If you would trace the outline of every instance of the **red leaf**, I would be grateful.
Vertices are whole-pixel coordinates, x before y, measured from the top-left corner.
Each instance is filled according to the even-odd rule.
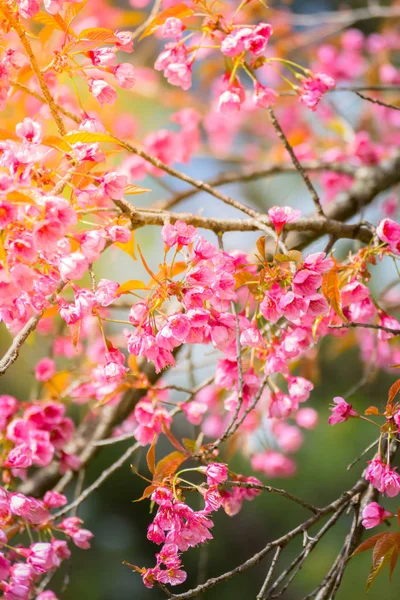
[[[173,446],[178,450],[183,453],[187,454],[186,450],[185,449],[180,443],[173,435],[171,431],[163,424],[163,432],[167,437]]]
[[[390,388],[388,394],[388,404],[391,404],[399,392],[400,390],[400,379],[398,379]]]
[[[386,535],[386,533],[384,532],[375,535],[369,538],[360,544],[357,549],[353,552],[351,556],[354,556],[358,554],[368,550],[374,547],[377,542],[381,537]]]
[[[398,558],[399,554],[399,548],[397,547],[395,547],[392,554],[390,563],[389,572],[389,577],[391,582],[392,578],[393,572],[397,563]]]

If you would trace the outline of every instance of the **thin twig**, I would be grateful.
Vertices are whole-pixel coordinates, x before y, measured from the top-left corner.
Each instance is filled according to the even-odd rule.
[[[372,98],[364,95],[359,92],[355,92],[358,97],[371,103],[391,109],[396,110],[400,110],[400,107],[381,101],[382,100]]]
[[[123,455],[109,467],[103,471],[101,475],[89,486],[75,499],[68,505],[63,508],[52,516],[52,519],[56,519],[62,516],[71,510],[79,506],[91,493],[99,488],[106,479],[122,466],[125,461],[141,446],[137,441],[135,444],[127,449]]]
[[[272,493],[282,496],[300,505],[315,514],[319,513],[321,509],[320,509],[297,497],[290,493],[285,490],[266,485],[247,482],[233,481],[227,481],[224,485],[241,488],[248,489],[253,489],[262,491],[266,491]]]
[[[332,329],[339,329],[356,328],[358,327],[372,329],[381,330],[394,335],[400,335],[400,329],[391,328],[376,324],[372,324],[355,322],[350,322],[340,325],[330,325],[329,328]]]
[[[267,588],[270,580],[271,580],[275,566],[278,560],[280,554],[282,550],[282,546],[278,546],[276,551],[272,559],[271,564],[266,577],[260,590],[256,598],[256,600],[264,600]]]
[[[307,174],[300,163],[280,124],[279,123],[272,108],[267,108],[270,120],[279,138],[283,144],[287,152],[288,152],[295,167],[300,174],[305,184],[309,191],[316,208],[317,214],[321,217],[325,217],[318,194],[316,191]]]

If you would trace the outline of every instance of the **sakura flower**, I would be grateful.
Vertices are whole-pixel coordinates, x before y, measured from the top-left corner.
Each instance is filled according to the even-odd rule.
[[[4,467],[9,468],[16,468],[21,469],[30,467],[32,464],[32,452],[30,447],[27,443],[23,443],[14,447],[8,454],[7,459],[3,464]]]
[[[280,298],[278,305],[284,316],[290,321],[294,321],[302,315],[306,313],[308,307],[308,303],[306,301],[303,297],[298,295],[291,291],[289,291]]]
[[[255,105],[261,108],[268,108],[272,106],[277,101],[278,95],[273,89],[266,87],[262,85],[258,82],[256,82],[255,85],[253,97],[253,101]]]
[[[195,401],[190,401],[192,402],[183,403],[180,405],[185,414],[186,417],[189,422],[194,425],[199,425],[201,422],[206,411],[208,407],[207,404]]]
[[[47,508],[57,508],[63,506],[67,504],[67,499],[64,495],[54,491],[47,491],[44,496],[43,500],[44,504]]]
[[[48,358],[44,358],[38,362],[35,368],[35,376],[38,381],[43,382],[50,380],[54,375],[56,371],[54,360]]]
[[[385,467],[380,458],[377,458],[367,462],[369,463],[365,473],[365,479],[371,483],[373,487],[374,487],[380,491],[382,491],[382,479],[385,472]]]
[[[51,543],[46,543],[36,543],[31,546],[27,562],[34,567],[36,572],[41,573],[45,573],[51,569],[55,566],[54,555],[54,551]]]
[[[200,467],[200,472],[205,473],[207,477],[207,481],[208,485],[213,486],[217,485],[217,486],[227,480],[228,476],[228,468],[225,464],[219,463],[211,463],[205,467]]]
[[[329,90],[334,88],[336,84],[334,79],[323,73],[318,73],[308,78],[303,79],[302,86],[300,92],[300,101],[312,110],[316,110],[317,106],[323,95]]]
[[[182,221],[177,220],[174,225],[168,223],[164,225],[161,232],[161,236],[164,242],[168,247],[172,247],[176,244],[179,246],[186,246],[193,242],[197,234],[196,230],[193,226],[189,225]]]
[[[389,465],[386,465],[381,480],[381,491],[389,497],[393,497],[397,496],[400,492],[400,475],[393,469],[391,469]]]
[[[380,222],[378,226],[376,231],[379,238],[383,241],[391,245],[397,245],[400,240],[400,225],[391,219],[386,218]]]
[[[301,408],[296,414],[296,423],[301,427],[308,429],[313,429],[317,426],[319,417],[317,412],[311,408]]]
[[[171,37],[179,39],[181,35],[185,28],[184,24],[179,18],[173,17],[168,17],[165,22],[159,29],[160,34],[162,38],[166,38]]]
[[[40,124],[29,118],[25,118],[23,122],[17,124],[16,128],[16,132],[19,137],[29,143],[40,143],[41,139],[41,128]]]
[[[278,236],[282,231],[285,224],[296,221],[301,215],[301,211],[294,209],[290,207],[284,207],[274,206],[268,210],[268,214],[275,229]]]
[[[366,529],[370,529],[379,525],[383,523],[386,518],[390,517],[392,513],[388,512],[376,502],[371,502],[364,507],[362,514],[362,524]]]
[[[123,88],[128,89],[132,88],[135,83],[136,79],[135,74],[135,69],[131,63],[120,63],[114,70],[114,75],[119,85]]]
[[[333,401],[336,406],[331,407],[332,415],[329,417],[328,422],[331,426],[347,420],[352,417],[359,417],[358,413],[352,408],[352,405],[347,403],[344,398],[338,397],[334,397]]]
[[[0,199],[0,229],[5,229],[5,227],[14,221],[17,217],[17,208],[10,202],[4,199]]]
[[[36,525],[47,520],[49,515],[47,510],[44,506],[42,502],[33,498],[25,496],[20,493],[11,494],[10,503],[10,509],[13,514],[21,517],[30,523]]]
[[[91,94],[98,100],[98,101],[101,106],[105,104],[112,104],[117,100],[117,95],[114,89],[105,80],[101,79],[92,79],[88,81]]]

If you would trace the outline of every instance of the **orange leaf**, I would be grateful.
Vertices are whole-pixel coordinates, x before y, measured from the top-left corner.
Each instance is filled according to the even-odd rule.
[[[137,260],[134,248],[134,231],[131,232],[131,237],[129,241],[125,243],[116,242],[114,245],[120,248],[135,260]]]
[[[256,246],[262,260],[263,261],[265,262],[266,260],[266,253],[265,248],[266,236],[262,236],[257,240],[256,245]]]
[[[71,333],[72,343],[75,349],[76,349],[79,341],[80,333],[81,322],[80,320],[71,326]]]
[[[147,464],[150,472],[154,475],[155,471],[155,453],[156,437],[155,435],[152,443],[147,453],[146,458]]]
[[[148,289],[143,281],[139,280],[130,280],[120,285],[116,292],[117,294],[121,294],[128,293],[132,290],[135,290]]]
[[[160,482],[167,477],[172,476],[183,462],[189,458],[186,453],[178,452],[174,451],[166,456],[158,462],[155,468],[154,479]]]
[[[322,292],[325,297],[333,309],[343,320],[347,322],[347,320],[343,313],[342,308],[341,297],[339,287],[339,283],[337,270],[336,263],[335,266],[323,275],[322,288]]]
[[[87,28],[80,32],[78,39],[78,41],[91,41],[101,43],[115,43],[116,39],[115,33],[110,29],[102,28]]]
[[[155,489],[157,489],[157,486],[152,484],[148,486],[147,486],[144,491],[141,497],[135,500],[132,501],[134,502],[138,502],[150,496]]]
[[[187,265],[185,262],[181,261],[176,261],[178,262],[175,262],[172,268],[171,276],[173,277],[182,273],[187,269]]]
[[[391,404],[399,392],[400,390],[400,379],[398,379],[390,388],[388,394],[388,404]]]
[[[183,19],[193,15],[194,11],[187,6],[187,5],[183,3],[179,3],[164,10],[160,13],[150,22],[141,36],[140,40],[150,35],[161,25],[164,24],[167,19],[171,17],[174,17],[182,20]]]
[[[365,415],[378,415],[379,413],[379,412],[378,408],[374,406],[369,406],[365,411]]]
[[[53,305],[45,310],[42,316],[42,318],[51,318],[58,314],[59,308],[59,306],[57,305]]]
[[[147,263],[142,253],[139,244],[138,247],[138,251],[144,267],[153,280],[160,285],[162,284],[154,273],[150,268]]]
[[[14,203],[18,204],[19,203],[26,203],[32,205],[36,205],[36,202],[33,194],[28,190],[24,190],[25,194],[17,190],[13,191],[8,193],[7,196],[7,200]]]

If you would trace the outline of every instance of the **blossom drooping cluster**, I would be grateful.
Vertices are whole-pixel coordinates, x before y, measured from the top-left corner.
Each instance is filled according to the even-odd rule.
[[[228,480],[228,469],[226,465],[219,463],[210,463],[206,467],[194,468],[207,476],[207,485],[193,486],[193,490],[197,488],[204,498],[204,506],[202,510],[195,511],[182,500],[178,499],[176,483],[179,477],[179,473],[175,476],[172,489],[165,487],[156,487],[151,496],[151,500],[159,507],[152,523],[148,526],[147,535],[148,539],[157,544],[162,545],[160,552],[156,554],[157,564],[154,568],[144,568],[132,567],[137,571],[141,572],[144,584],[148,587],[152,587],[155,582],[173,585],[177,585],[185,581],[187,574],[182,568],[180,553],[204,543],[213,538],[210,530],[213,526],[213,522],[210,517],[211,513],[218,510],[222,506],[228,514],[233,515],[239,511],[243,499],[251,500],[261,492],[256,489],[245,489],[245,483],[262,484],[255,477],[247,478],[240,476],[235,476],[235,480],[243,483],[243,488],[235,488],[231,491],[219,489]]]

